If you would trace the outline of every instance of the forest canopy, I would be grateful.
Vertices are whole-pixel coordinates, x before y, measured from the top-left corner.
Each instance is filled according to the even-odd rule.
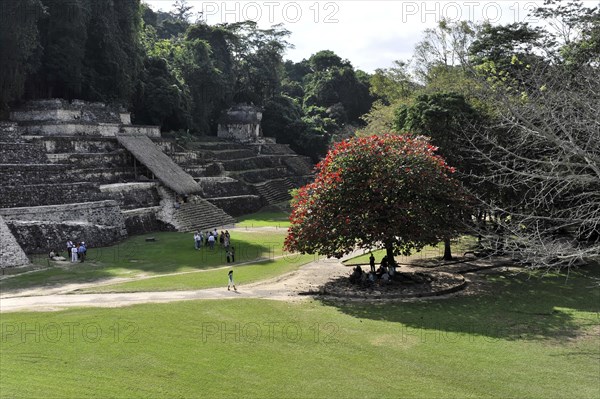
[[[196,135],[215,135],[220,114],[235,103],[247,103],[265,107],[264,133],[292,146],[297,151],[317,159],[325,153],[332,136],[352,126],[357,127],[364,124],[360,117],[370,109],[372,102],[366,73],[354,69],[350,63],[330,51],[323,51],[298,64],[283,60],[285,50],[293,46],[288,42],[290,32],[279,24],[263,30],[253,21],[208,25],[201,19],[193,20],[191,8],[185,0],[176,1],[171,12],[154,11],[139,0],[26,0],[17,2],[3,2],[0,29],[0,112],[5,114],[11,104],[31,99],[60,98],[118,103],[132,110],[135,123],[160,125],[164,131],[186,131]]]

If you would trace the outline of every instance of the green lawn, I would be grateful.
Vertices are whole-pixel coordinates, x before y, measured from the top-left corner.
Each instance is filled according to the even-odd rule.
[[[198,273],[183,274],[144,279],[123,283],[100,286],[82,290],[80,292],[89,293],[167,291],[174,290],[195,290],[223,286],[227,284],[227,270],[222,269]],[[292,255],[249,265],[235,266],[235,280],[238,285],[246,284],[270,278],[296,269],[301,266],[314,260],[314,255]]]
[[[441,258],[444,253],[444,243],[440,243],[434,246],[427,246],[420,251],[415,253],[408,257],[406,256],[396,256],[395,258],[398,263],[406,263],[416,259]],[[461,256],[464,252],[473,250],[476,245],[476,238],[471,236],[463,236],[459,239],[454,241],[451,245],[453,256]],[[344,264],[350,266],[360,264],[368,264],[369,262],[370,253],[366,252],[365,254],[355,257],[344,262]],[[386,250],[374,250],[373,254],[376,260],[376,264],[379,265],[382,259],[386,254]]]
[[[236,227],[276,227],[286,229],[290,226],[289,217],[289,213],[281,211],[262,211],[254,214],[243,216],[238,219],[238,223],[236,223]]]
[[[600,288],[589,277],[599,278],[600,273],[595,270],[566,277],[531,278],[525,274],[490,277],[486,293],[449,299],[395,304],[323,303],[318,301],[291,303],[263,300],[194,301],[166,304],[152,304],[113,309],[76,309],[50,313],[2,313],[0,349],[0,398],[26,398],[135,397],[144,398],[203,397],[288,398],[596,398],[600,396],[600,319]]]
[[[204,271],[227,265],[225,250],[217,249],[211,251],[205,248],[199,251],[194,250],[193,234],[171,233],[156,233],[151,236],[156,238],[156,242],[146,242],[145,239],[151,235],[134,236],[115,246],[103,248],[91,248],[88,252],[88,258],[85,263],[54,263],[54,267],[39,271],[27,273],[9,278],[0,281],[0,291],[5,292],[9,290],[44,286],[49,287],[67,283],[93,282],[108,278],[121,277],[133,277],[145,275],[157,275],[181,272]],[[232,244],[236,250],[236,263],[244,263],[271,260],[283,255],[282,247],[285,234],[284,230],[278,231],[267,230],[258,232],[232,231]],[[279,262],[268,268],[257,268],[251,278],[261,278],[261,270],[267,278],[276,273],[275,266],[282,264]]]

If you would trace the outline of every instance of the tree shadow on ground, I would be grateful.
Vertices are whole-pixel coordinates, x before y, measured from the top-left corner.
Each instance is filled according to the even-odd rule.
[[[204,245],[200,250],[194,250],[194,242],[191,234],[173,233],[156,233],[151,235],[135,236],[113,246],[100,248],[90,248],[84,263],[56,262],[48,262],[47,256],[43,255],[32,259],[33,262],[43,266],[50,265],[48,268],[30,273],[25,273],[0,280],[0,292],[4,294],[21,289],[50,288],[59,287],[68,283],[92,283],[116,277],[127,277],[141,274],[164,274],[197,270],[209,270],[227,265],[227,251],[217,243],[212,251]],[[235,248],[235,260],[237,264],[272,259],[280,252],[282,240],[273,239],[273,235],[266,235],[263,242],[259,236],[248,233],[233,233],[232,244]],[[146,241],[151,236],[155,241]]]
[[[571,273],[568,278],[564,275],[547,276],[505,273],[481,276],[483,291],[476,294],[434,299],[399,302],[378,303],[352,300],[326,299],[321,302],[355,318],[387,321],[401,324],[401,328],[408,334],[426,334],[428,330],[440,331],[450,335],[457,334],[473,336],[479,335],[495,339],[521,340],[558,339],[575,338],[598,326],[600,322],[600,286],[596,280],[600,274],[597,267],[591,266]]]

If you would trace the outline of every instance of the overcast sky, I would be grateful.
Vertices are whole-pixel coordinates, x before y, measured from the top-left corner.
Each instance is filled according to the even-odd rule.
[[[423,31],[434,26],[443,16],[452,20],[482,21],[487,19],[494,23],[509,23],[517,21],[537,22],[528,17],[528,10],[543,4],[543,0],[537,1],[387,1],[350,0],[346,1],[210,1],[188,0],[189,4],[194,6],[196,11],[203,11],[206,22],[211,25],[223,22],[236,22],[250,19],[258,22],[260,27],[265,28],[278,23],[284,23],[286,28],[292,32],[289,41],[296,47],[288,51],[285,58],[297,62],[320,50],[330,49],[343,58],[350,60],[355,67],[371,73],[377,68],[391,67],[393,60],[406,60],[411,57],[415,44],[421,40]],[[168,11],[172,8],[173,0],[142,0],[153,8]],[[590,1],[588,5],[592,6],[599,1]]]

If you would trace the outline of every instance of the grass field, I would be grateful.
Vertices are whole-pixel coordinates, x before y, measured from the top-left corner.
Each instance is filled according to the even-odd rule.
[[[600,288],[590,280],[600,276],[598,269],[569,276],[552,276],[542,279],[521,275],[497,275],[488,278],[485,294],[440,300],[387,304],[301,302],[291,303],[262,300],[197,301],[110,309],[76,309],[52,313],[27,313],[3,314],[0,361],[0,398],[133,397],[148,398],[198,397],[297,398],[594,398],[600,397],[600,344],[599,335]]]
[[[281,211],[263,211],[238,218],[238,223],[236,223],[236,227],[275,227],[282,228],[285,230],[290,226],[289,217],[289,213]]]
[[[3,292],[20,288],[50,287],[68,283],[87,283],[115,277],[127,277],[152,276],[172,273],[202,271],[210,271],[196,278],[214,282],[210,270],[227,265],[225,251],[221,249],[209,250],[205,248],[199,251],[194,250],[193,236],[189,234],[175,233],[156,233],[151,236],[156,238],[156,242],[145,242],[147,235],[132,237],[115,246],[104,248],[91,248],[88,252],[88,257],[85,263],[53,263],[54,267],[39,271],[11,277],[0,281],[0,288]],[[252,280],[271,277],[278,272],[277,267],[281,266],[283,272],[298,266],[298,261],[288,261],[296,257],[288,257],[284,260],[276,260],[284,254],[282,250],[285,231],[263,230],[265,231],[234,231],[232,235],[232,244],[236,250],[236,264],[263,262],[248,273]],[[196,281],[193,286],[207,288],[207,284]]]
[[[198,273],[189,273],[170,276],[159,276],[155,278],[142,279],[130,282],[99,286],[81,290],[82,293],[128,292],[144,292],[178,290],[194,290],[217,287],[226,285],[227,277],[227,270],[220,269]],[[315,259],[314,256],[309,255],[297,256],[293,255],[242,266],[235,266],[235,279],[239,284],[246,284],[274,277],[293,270]]]
[[[600,397],[600,271],[597,264],[568,275],[548,275],[500,273],[482,276],[483,282],[476,294],[434,300],[394,303],[335,302],[314,300],[294,303],[249,299],[213,300],[140,305],[121,308],[75,309],[46,313],[0,313],[0,398],[232,398],[594,398]],[[163,233],[153,235],[158,242],[147,243],[144,236],[134,237],[115,247],[91,250],[89,262],[20,275],[0,281],[0,290],[63,284],[67,282],[95,282],[107,277],[153,277],[125,283],[93,288],[95,292],[153,291],[195,289],[223,286],[226,280],[224,252],[194,251],[191,234]],[[263,231],[236,231],[233,236],[238,262],[250,262],[245,266],[236,266],[236,281],[252,282],[281,274],[313,259],[309,256],[282,257],[281,246],[286,230],[267,229]],[[265,213],[249,219],[272,226],[276,217]],[[368,263],[368,257],[354,259],[353,263]]]
[[[398,263],[406,263],[412,260],[420,259],[441,258],[444,253],[444,243],[440,243],[434,246],[427,246],[420,251],[414,253],[410,256],[403,256],[397,255],[395,258]],[[461,256],[464,252],[473,250],[476,246],[476,238],[472,236],[463,236],[456,240],[453,240],[451,248],[454,256]],[[369,264],[370,253],[366,252],[365,254],[355,257],[344,262],[346,265],[350,266],[360,264]],[[382,259],[386,254],[386,250],[376,250],[372,252],[376,260],[376,264],[379,265]]]

